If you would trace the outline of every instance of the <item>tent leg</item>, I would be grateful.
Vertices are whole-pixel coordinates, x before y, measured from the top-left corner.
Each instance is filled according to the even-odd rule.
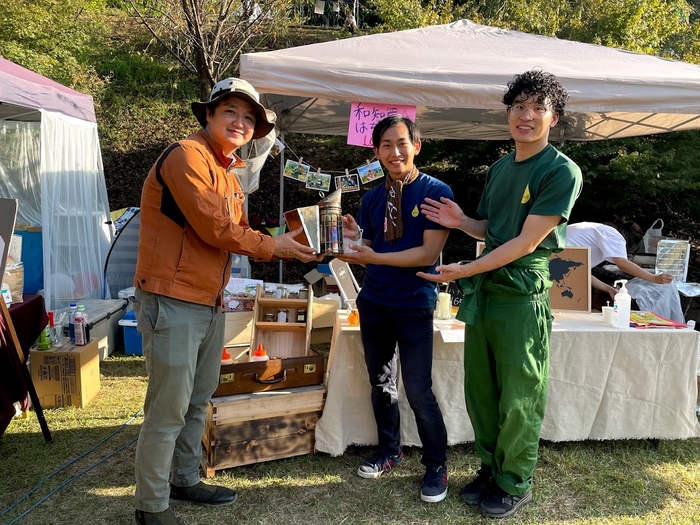
[[[280,185],[279,196],[279,226],[282,227],[284,216],[284,175],[285,159],[284,150],[283,148],[279,155],[280,159],[280,164],[279,181]],[[278,260],[278,268],[279,275],[278,282],[283,283],[283,260]],[[285,134],[284,129],[280,134],[280,139],[284,144]]]

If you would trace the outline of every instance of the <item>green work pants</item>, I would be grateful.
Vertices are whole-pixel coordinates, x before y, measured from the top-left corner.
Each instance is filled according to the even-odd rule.
[[[548,295],[546,291],[533,295],[519,295],[491,293],[482,289],[479,293],[478,319],[476,325],[467,325],[464,362],[465,370],[465,396],[467,408],[475,434],[475,447],[483,465],[490,469],[497,484],[509,494],[522,495],[531,489],[533,472],[537,459],[540,430],[545,411],[549,370],[549,349],[552,321]]]

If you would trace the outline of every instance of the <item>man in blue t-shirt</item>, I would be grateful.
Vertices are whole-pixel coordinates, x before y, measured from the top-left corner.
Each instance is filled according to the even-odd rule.
[[[448,477],[446,468],[447,434],[442,415],[432,390],[433,315],[437,294],[436,285],[417,276],[417,271],[432,272],[448,236],[449,229],[427,219],[419,210],[425,199],[453,198],[451,189],[442,182],[418,171],[413,161],[421,147],[419,131],[414,122],[398,114],[379,121],[373,131],[374,153],[388,172],[385,183],[367,192],[362,199],[357,221],[350,215],[343,217],[344,237],[355,241],[364,237],[356,253],[346,253],[337,257],[341,260],[366,266],[364,281],[357,302],[360,319],[360,329],[372,391],[371,396],[378,433],[379,452],[359,466],[358,473],[362,478],[375,478],[390,470],[402,461],[397,388],[397,358],[401,363],[401,372],[407,398],[414,413],[423,449],[422,462],[427,469],[421,485],[421,500],[436,503],[446,498]]]
[[[549,342],[553,322],[547,290],[551,287],[548,262],[550,254],[565,247],[567,221],[582,184],[581,171],[575,163],[548,143],[549,134],[563,113],[568,94],[554,75],[533,69],[513,78],[503,96],[510,131],[515,143],[515,151],[501,158],[490,167],[475,219],[464,214],[457,204],[449,200],[427,200],[421,209],[428,218],[447,227],[459,229],[477,239],[485,239],[486,247],[480,258],[467,264],[455,263],[436,267],[437,274],[418,273],[432,283],[458,280],[464,295],[457,318],[466,323],[464,360],[465,372],[465,401],[475,435],[475,449],[482,463],[475,479],[462,488],[460,496],[465,503],[479,507],[482,513],[492,518],[507,517],[532,500],[533,473],[537,459],[540,430],[545,411],[549,371]]]

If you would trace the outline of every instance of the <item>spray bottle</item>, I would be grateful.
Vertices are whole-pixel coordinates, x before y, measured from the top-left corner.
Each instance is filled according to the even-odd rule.
[[[618,283],[621,283],[621,287],[614,299],[613,322],[613,326],[620,328],[629,328],[630,324],[631,297],[628,292],[625,285],[628,281],[623,279],[614,282],[614,286],[616,287]]]

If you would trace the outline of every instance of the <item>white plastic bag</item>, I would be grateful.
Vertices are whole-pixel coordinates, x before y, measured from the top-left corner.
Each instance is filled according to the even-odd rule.
[[[643,238],[645,253],[656,254],[658,241],[662,238],[662,230],[664,226],[663,220],[659,217],[645,233]],[[656,228],[658,223],[660,223],[660,227]]]
[[[629,293],[635,300],[640,310],[650,311],[658,315],[671,320],[684,323],[685,319],[683,313],[678,292],[675,283],[663,284],[658,284],[650,282],[640,278],[634,278],[625,285]]]

